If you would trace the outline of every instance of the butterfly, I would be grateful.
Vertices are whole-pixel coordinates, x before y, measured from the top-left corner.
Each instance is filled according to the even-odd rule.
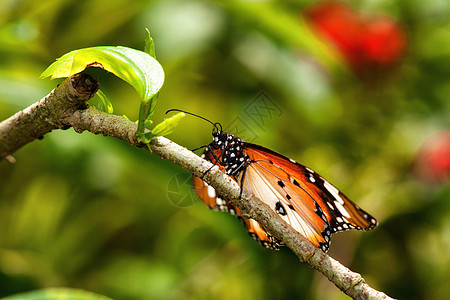
[[[264,147],[254,144],[245,142],[232,134],[226,134],[219,123],[214,123],[198,115],[187,113],[203,119],[213,124],[213,141],[209,144],[200,148],[205,148],[202,158],[218,166],[221,171],[228,175],[239,184],[242,192],[250,192],[264,202],[297,231],[325,252],[329,249],[331,234],[352,229],[363,230],[372,230],[377,224],[377,220],[350,200],[334,186],[317,173],[305,166],[285,156]],[[200,178],[193,176],[193,184],[198,196],[210,209],[225,211],[235,215],[241,220],[251,236],[261,243],[264,247],[276,249],[283,245],[279,239],[253,219],[242,216],[239,208],[216,193],[215,189]]]

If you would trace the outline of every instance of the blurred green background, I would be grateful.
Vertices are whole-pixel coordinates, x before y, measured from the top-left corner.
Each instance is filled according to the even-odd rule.
[[[0,0],[0,120],[4,119],[42,98],[59,82],[38,79],[41,72],[58,57],[71,50],[97,45],[121,45],[143,50],[145,27],[149,28],[155,41],[157,56],[165,71],[166,77],[154,119],[159,123],[167,109],[176,108],[187,110],[221,123],[228,131],[293,158],[315,170],[338,187],[355,202],[378,219],[380,225],[372,232],[348,232],[334,235],[329,254],[364,277],[371,286],[400,299],[448,299],[450,271],[450,203],[448,177],[427,177],[419,154],[430,137],[449,128],[450,104],[450,2],[441,0],[419,1],[350,1],[358,12],[390,15],[404,28],[408,38],[408,48],[400,64],[370,76],[357,74],[338,56],[301,25],[301,11],[315,1],[194,1],[104,0],[38,1]],[[41,140],[27,145],[14,154],[17,163],[0,162],[0,297],[40,288],[59,286],[81,288],[119,299],[341,299],[347,298],[320,274],[303,264],[286,248],[276,251],[264,249],[251,239],[236,217],[208,210],[193,194],[189,174],[170,162],[120,141],[88,133],[78,134],[71,130],[51,132]],[[89,70],[99,81],[102,89],[113,103],[116,113],[136,119],[140,100],[132,87],[102,70]],[[187,116],[169,138],[191,149],[211,142],[211,124]]]

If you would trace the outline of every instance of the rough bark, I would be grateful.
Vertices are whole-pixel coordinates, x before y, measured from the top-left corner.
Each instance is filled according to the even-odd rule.
[[[55,129],[66,129],[71,127],[66,121],[66,118],[70,117],[91,98],[93,97],[98,89],[98,82],[89,76],[83,74],[81,75],[76,75],[65,80],[49,94],[44,98],[0,123],[0,159],[8,156],[20,148],[33,140],[42,138],[45,134]]]

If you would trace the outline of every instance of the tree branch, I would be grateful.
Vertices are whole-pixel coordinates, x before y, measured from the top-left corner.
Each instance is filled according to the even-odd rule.
[[[94,96],[99,87],[97,81],[87,75],[82,74],[73,76],[65,80],[49,94],[38,102],[19,112],[8,119],[0,123],[0,159],[8,156],[26,144],[36,139],[40,139],[45,134],[55,129],[66,129],[71,127],[64,120],[71,116],[92,97]]]
[[[86,130],[96,134],[100,134],[121,139],[137,147],[145,147],[146,145],[138,141],[135,136],[138,125],[122,117],[102,112],[90,106],[82,105],[94,95],[98,88],[97,82],[87,75],[79,75],[67,79],[46,97],[35,104],[0,123],[0,159],[6,157],[24,145],[52,130],[58,128],[65,129],[72,127],[80,133]],[[383,293],[375,290],[365,283],[360,274],[353,272],[320,250],[286,223],[269,207],[253,195],[245,193],[239,199],[240,189],[237,183],[214,166],[202,179],[215,188],[219,194],[228,199],[239,208],[244,216],[255,219],[289,247],[298,257],[300,261],[308,263],[311,267],[319,271],[346,294],[354,299],[392,299]],[[154,153],[179,165],[196,176],[202,176],[212,165],[209,161],[204,160],[185,148],[163,137],[156,137],[151,140],[149,147]]]

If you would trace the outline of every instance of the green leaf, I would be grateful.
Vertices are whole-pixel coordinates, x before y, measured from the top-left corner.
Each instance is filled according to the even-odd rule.
[[[3,298],[0,300],[111,300],[111,298],[83,290],[79,289],[59,288],[50,288],[46,289],[38,290],[14,295]]]
[[[64,55],[51,65],[41,74],[41,78],[52,77],[52,79],[57,78],[68,77],[81,72],[89,66],[100,67],[112,73],[132,85],[136,90],[145,103],[149,101],[158,93],[164,82],[164,72],[161,66],[152,56],[147,53],[126,47],[119,46],[115,47],[111,46],[101,46],[81,49],[72,51]]]
[[[146,121],[145,119],[144,126],[146,128],[147,128],[153,124],[153,121],[149,119],[147,119]]]
[[[144,51],[154,58],[156,59],[156,56],[154,42],[150,34],[150,31],[146,28],[147,35],[145,39],[145,46]]]
[[[101,111],[111,114],[113,113],[113,108],[112,104],[104,93],[99,89],[96,94],[96,97],[95,97],[89,102],[93,105],[98,109]]]
[[[155,126],[151,133],[149,137],[158,136],[164,136],[169,134],[173,132],[174,128],[178,125],[180,121],[185,115],[182,111],[173,116],[164,120],[164,121]]]

